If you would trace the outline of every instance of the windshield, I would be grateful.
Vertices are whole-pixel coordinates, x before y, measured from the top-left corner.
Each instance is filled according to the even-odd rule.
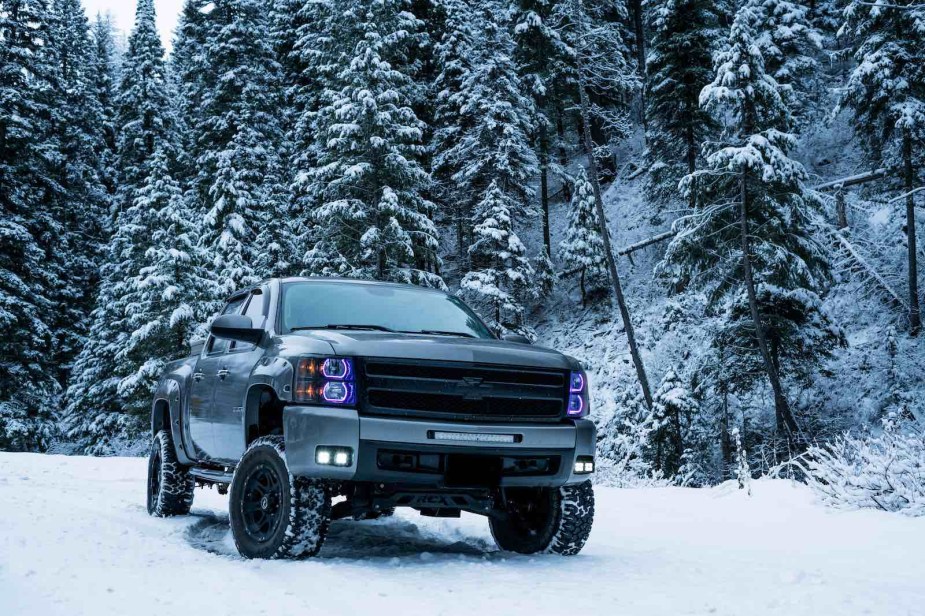
[[[309,329],[345,329],[391,331],[396,332],[486,338],[494,337],[470,308],[457,298],[447,294],[427,291],[413,287],[402,287],[334,282],[296,282],[283,285],[282,332]]]

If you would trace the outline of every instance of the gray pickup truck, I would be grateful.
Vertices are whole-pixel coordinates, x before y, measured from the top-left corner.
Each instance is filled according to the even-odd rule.
[[[589,476],[594,472],[595,426],[589,419],[588,379],[575,359],[515,337],[498,340],[472,310],[452,294],[405,285],[337,279],[291,278],[270,280],[234,294],[211,324],[209,338],[194,345],[190,357],[170,363],[157,386],[152,408],[152,443],[148,475],[148,512],[158,517],[189,513],[197,483],[229,493],[230,525],[238,551],[247,558],[300,558],[318,554],[331,520],[349,518],[360,520],[390,515],[398,507],[410,507],[427,516],[458,517],[463,510],[487,516],[494,539],[502,549],[522,553],[578,554],[591,530],[595,503]]]

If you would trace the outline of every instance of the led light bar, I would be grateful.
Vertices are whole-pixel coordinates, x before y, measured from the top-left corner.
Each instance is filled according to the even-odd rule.
[[[433,431],[431,437],[432,439],[440,441],[463,442],[502,443],[514,443],[519,442],[518,435],[510,434],[477,433],[459,432],[453,432]]]

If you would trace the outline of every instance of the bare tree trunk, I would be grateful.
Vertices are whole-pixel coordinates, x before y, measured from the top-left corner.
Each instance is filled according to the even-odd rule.
[[[846,208],[845,195],[844,190],[840,190],[836,192],[835,198],[837,223],[837,229],[844,229],[848,227]]]
[[[688,175],[693,176],[696,170],[698,147],[696,141],[693,124],[690,120],[686,129],[686,154]],[[692,177],[692,181],[690,188],[689,203],[690,210],[695,210],[697,205],[698,181],[696,177]],[[692,112],[689,104],[688,111]]]
[[[564,116],[565,112],[562,107],[561,96],[558,96],[555,104],[556,112],[556,126],[558,141],[558,152],[559,164],[562,170],[566,170],[568,166],[568,160],[567,143]],[[571,202],[571,184],[567,181],[562,182],[562,189],[563,199],[565,203]]]
[[[586,291],[585,280],[586,268],[582,267],[580,277],[580,287],[582,302],[582,308],[586,308]]]
[[[913,164],[912,141],[907,133],[903,141],[904,176],[906,194],[906,223],[908,258],[909,313],[910,335],[917,336],[921,328],[921,322],[917,275],[917,245],[915,225],[914,192],[915,175]]]
[[[583,147],[588,160],[589,174],[595,198],[595,206],[614,293],[619,309],[626,334],[630,352],[647,408],[652,409],[653,401],[647,374],[639,352],[632,323],[623,292],[614,254],[611,248],[609,233],[604,210],[598,172],[591,135],[590,124],[589,102],[583,76],[581,53],[577,53],[576,58],[577,87],[579,91]],[[578,0],[573,0],[574,17],[580,31],[583,20],[583,10]]]
[[[740,234],[743,268],[750,310],[757,341],[765,369],[773,391],[778,432],[783,433],[786,429],[786,437],[791,441],[797,437],[798,428],[783,390],[778,371],[771,355],[761,320],[753,276],[750,255],[750,243],[748,233],[748,203],[747,174],[743,171],[740,182]]]
[[[644,16],[644,12],[642,0],[630,0],[630,9],[633,22],[636,51],[637,68],[640,79],[643,85],[640,89],[640,119],[644,132],[647,132],[646,101],[646,86],[647,82],[646,59],[647,54],[645,33]]]
[[[541,175],[541,202],[544,246],[545,245],[547,256],[552,257],[550,228],[549,211],[548,171],[549,160],[548,142],[544,137],[540,155]]]
[[[464,230],[464,226],[461,206],[457,204],[455,217],[459,266],[461,269],[464,265],[467,254],[465,243]]]

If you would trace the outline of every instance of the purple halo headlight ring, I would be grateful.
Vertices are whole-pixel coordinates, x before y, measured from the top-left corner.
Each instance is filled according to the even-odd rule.
[[[327,381],[322,388],[321,397],[325,403],[340,405],[347,405],[354,404],[356,399],[354,384],[342,381]]]
[[[321,368],[321,373],[324,378],[344,381],[352,379],[353,371],[352,360],[345,358],[328,358],[323,361]]]
[[[585,403],[581,394],[573,393],[569,397],[568,408],[567,412],[569,416],[578,417],[582,416],[585,410]]]
[[[571,373],[570,380],[570,393],[583,393],[585,389],[586,380],[584,374],[579,371],[575,371]]]

